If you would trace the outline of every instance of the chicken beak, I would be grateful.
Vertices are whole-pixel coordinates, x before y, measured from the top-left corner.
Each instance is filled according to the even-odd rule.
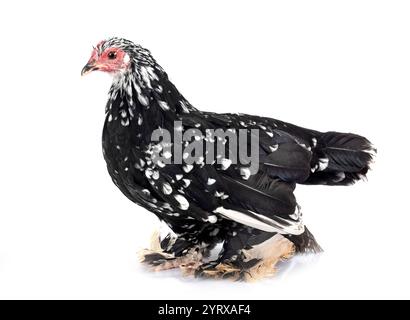
[[[94,63],[90,63],[90,62],[86,64],[83,68],[81,72],[81,76],[83,76],[91,72],[99,69],[98,66],[97,67]]]

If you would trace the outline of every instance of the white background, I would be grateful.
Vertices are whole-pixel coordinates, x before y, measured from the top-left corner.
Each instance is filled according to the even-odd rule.
[[[65,2],[25,1],[2,2],[0,10],[1,172],[0,209],[0,298],[121,298],[130,299],[153,298],[273,299],[288,298],[410,298],[409,288],[410,282],[408,185],[409,175],[408,109],[410,105],[410,7],[408,1],[221,1],[98,1]],[[298,187],[297,196],[303,208],[305,221],[326,251],[319,257],[299,258],[281,268],[277,278],[250,284],[186,279],[173,272],[158,274],[147,273],[137,262],[136,250],[147,245],[151,233],[158,224],[154,216],[130,202],[116,188],[109,178],[101,152],[101,133],[104,117],[104,108],[110,81],[108,75],[97,73],[81,78],[80,71],[90,56],[92,45],[112,35],[128,38],[148,48],[183,94],[198,108],[221,112],[242,112],[269,116],[322,131],[333,130],[359,133],[371,139],[380,152],[367,182],[350,187]]]

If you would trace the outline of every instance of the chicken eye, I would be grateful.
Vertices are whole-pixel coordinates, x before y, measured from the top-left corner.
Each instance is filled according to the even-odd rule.
[[[115,57],[117,56],[116,52],[112,51],[108,53],[108,59],[112,60],[117,58]]]

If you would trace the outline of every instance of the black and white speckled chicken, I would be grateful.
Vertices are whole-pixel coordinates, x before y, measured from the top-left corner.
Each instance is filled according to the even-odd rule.
[[[125,39],[113,38],[100,42],[94,49],[91,57],[83,69],[82,75],[97,69],[113,74],[113,83],[109,92],[102,142],[104,155],[109,173],[117,187],[132,201],[152,212],[171,229],[167,235],[160,237],[157,233],[151,248],[142,252],[142,261],[157,270],[179,267],[185,271],[200,276],[249,280],[271,274],[278,260],[291,257],[294,252],[318,252],[322,250],[303,223],[301,212],[293,193],[296,184],[349,185],[366,175],[375,150],[366,138],[351,133],[321,132],[300,127],[274,119],[243,114],[221,114],[199,111],[186,100],[171,82],[165,72],[152,57],[149,51]],[[163,141],[152,141],[152,134],[157,129],[170,132],[185,132],[191,128],[200,133],[194,139],[214,143],[216,137],[207,135],[207,129],[220,129],[236,133],[243,129],[249,136],[254,128],[258,136],[258,170],[254,173],[245,164],[232,162],[230,157],[221,157],[221,150],[216,152],[213,161],[198,156],[193,164],[155,161],[154,153],[169,159],[176,157],[176,138],[171,136],[171,143],[165,146]],[[210,260],[209,253],[219,243],[224,243],[216,260]],[[165,147],[171,147],[172,152],[165,151]]]

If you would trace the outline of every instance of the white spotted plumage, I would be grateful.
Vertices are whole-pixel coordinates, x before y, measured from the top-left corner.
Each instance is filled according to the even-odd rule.
[[[261,235],[265,232],[289,235],[302,235],[305,229],[299,211],[295,207],[293,191],[296,183],[345,185],[352,183],[367,172],[372,147],[364,138],[354,135],[331,132],[323,133],[298,127],[273,119],[242,114],[220,114],[198,111],[184,98],[170,81],[166,73],[155,61],[149,51],[124,39],[114,38],[100,43],[96,49],[100,55],[108,49],[118,48],[124,51],[124,64],[118,72],[113,72],[113,82],[106,107],[106,122],[103,135],[103,150],[109,172],[115,185],[131,200],[153,212],[169,226],[184,243],[199,246],[213,245],[218,241],[229,247],[232,237],[243,240],[243,246],[247,246],[247,236]],[[177,146],[175,137],[166,145],[158,141],[152,142],[151,135],[158,128],[162,133],[166,129],[172,134],[184,136],[184,130],[191,129],[198,131],[192,140],[211,146],[203,155],[197,156],[190,162],[188,151],[183,151],[190,143],[183,140],[178,158],[174,152]],[[241,144],[252,148],[252,137],[258,137],[256,153],[261,158],[250,162],[234,162],[228,147],[232,146],[231,135],[237,136],[241,129],[249,139]],[[239,246],[231,260],[225,261],[230,265],[243,257],[244,247]],[[206,130],[224,129],[227,135],[220,137]],[[191,248],[180,248],[179,254],[189,254]],[[171,255],[175,254],[171,241],[167,249]],[[309,238],[309,243],[315,243],[314,238]],[[178,159],[185,161],[173,163]]]

